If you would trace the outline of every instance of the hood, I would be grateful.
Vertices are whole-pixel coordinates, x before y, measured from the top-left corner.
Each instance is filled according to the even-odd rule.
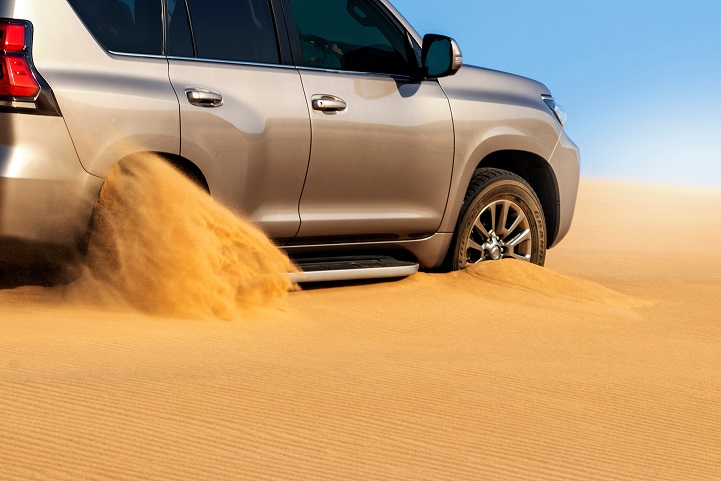
[[[465,64],[455,75],[437,79],[450,99],[486,101],[496,103],[509,103],[517,105],[524,105],[535,107],[542,103],[541,95],[550,95],[549,89],[543,84],[535,80],[512,74]]]

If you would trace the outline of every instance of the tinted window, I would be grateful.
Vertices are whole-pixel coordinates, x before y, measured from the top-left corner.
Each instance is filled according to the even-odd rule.
[[[160,0],[69,0],[71,4],[88,29],[102,46],[109,51],[129,53],[162,55],[162,13]]]
[[[188,0],[188,5],[198,58],[265,63],[279,63],[279,56],[275,30],[268,0]]]
[[[166,44],[167,52],[168,56],[187,57],[194,57],[194,52],[191,35],[190,27],[188,19],[186,5],[184,0],[168,0],[168,24]]]
[[[396,74],[411,74],[417,67],[417,61],[404,32],[399,28],[372,2],[366,0],[290,0],[297,28],[299,33],[305,66],[333,69]]]

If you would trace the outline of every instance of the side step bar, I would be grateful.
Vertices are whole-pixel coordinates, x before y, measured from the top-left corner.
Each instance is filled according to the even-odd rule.
[[[417,272],[420,267],[417,263],[402,261],[386,256],[357,256],[351,257],[316,258],[295,259],[296,264],[303,272],[290,274],[291,280],[297,283],[304,283],[359,280],[407,277]]]

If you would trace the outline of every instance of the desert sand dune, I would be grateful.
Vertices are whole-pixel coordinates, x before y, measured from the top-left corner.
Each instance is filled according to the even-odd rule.
[[[100,305],[69,289],[25,287],[0,292],[0,480],[156,479],[199,480],[395,479],[402,480],[721,480],[721,242],[721,192],[585,180],[582,185],[575,223],[569,238],[549,253],[546,269],[511,261],[483,264],[466,271],[447,274],[421,273],[401,281],[344,285],[292,292],[268,306],[269,295],[243,304],[239,320],[187,318],[188,310],[169,315],[138,313],[148,305]]]

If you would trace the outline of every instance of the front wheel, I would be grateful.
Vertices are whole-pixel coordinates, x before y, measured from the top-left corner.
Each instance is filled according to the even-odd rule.
[[[530,185],[520,177],[510,172],[493,168],[480,168],[474,174],[465,198],[460,220],[457,226],[453,246],[452,269],[456,270],[484,261],[511,258],[540,265],[544,265],[546,245],[546,231],[544,215],[541,204]]]

